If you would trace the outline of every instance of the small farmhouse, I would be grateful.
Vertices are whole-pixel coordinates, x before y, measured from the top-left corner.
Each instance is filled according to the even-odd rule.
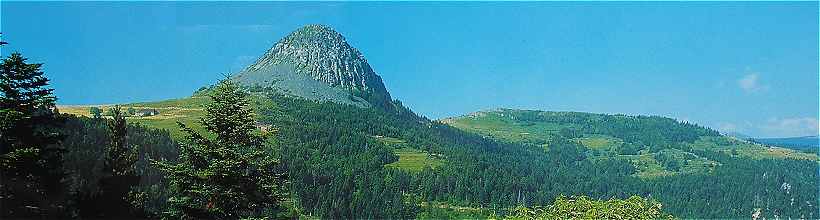
[[[158,115],[159,113],[159,111],[155,109],[140,109],[135,112],[134,116],[141,117],[151,116]]]

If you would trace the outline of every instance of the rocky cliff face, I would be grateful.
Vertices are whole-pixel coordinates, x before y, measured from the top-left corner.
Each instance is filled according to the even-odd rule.
[[[313,79],[328,84],[333,87],[349,90],[354,96],[361,97],[375,106],[381,106],[389,109],[392,105],[390,96],[381,79],[372,69],[365,58],[359,51],[348,44],[343,36],[329,27],[322,25],[308,25],[293,32],[278,42],[253,64],[244,69],[241,74],[269,71],[269,69],[284,65],[292,66],[296,73],[309,76]]]

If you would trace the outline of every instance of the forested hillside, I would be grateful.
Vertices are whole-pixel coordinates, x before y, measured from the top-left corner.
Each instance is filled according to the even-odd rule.
[[[749,217],[760,209],[761,216],[816,216],[816,156],[784,149],[770,148],[724,137],[709,129],[660,117],[609,115],[508,110],[478,113],[461,118],[446,120],[444,124],[417,116],[406,110],[399,113],[327,102],[310,101],[256,88],[253,97],[259,127],[270,131],[287,170],[292,199],[302,214],[312,216],[374,218],[393,216],[462,217],[512,214],[513,207],[549,205],[560,195],[584,195],[595,199],[626,198],[635,195],[657,199],[665,211],[679,217],[721,218],[726,217]],[[498,134],[481,133],[482,128]],[[169,103],[186,103],[185,98]],[[470,131],[461,131],[446,124]],[[487,137],[499,137],[497,141]]]
[[[253,74],[221,80],[217,85],[205,86],[189,97],[163,101],[100,106],[58,106],[39,64],[29,64],[18,52],[3,59],[0,83],[0,176],[0,218],[155,218],[178,219],[302,218],[350,219],[553,218],[818,218],[818,155],[762,145],[723,136],[712,129],[664,117],[518,110],[507,109],[480,112],[457,118],[433,120],[416,114],[397,100],[391,100],[381,81],[358,52],[350,47],[339,34],[324,26],[309,26],[280,42],[253,66]],[[305,74],[297,82],[325,83],[319,89],[333,88],[331,99],[302,96],[313,92],[290,93],[275,83],[250,83],[270,72],[256,71],[298,59],[301,69],[293,74]],[[291,43],[316,51],[335,50],[341,55],[328,61],[302,50],[289,50]]]
[[[338,215],[337,211],[346,209],[332,204],[346,204],[345,198],[340,202],[321,200],[323,192],[352,192],[349,202],[378,201],[383,204],[369,207],[399,206],[399,193],[407,195],[404,199],[493,210],[501,212],[517,205],[542,205],[551,203],[558,195],[585,195],[600,199],[625,198],[634,195],[653,197],[666,204],[665,209],[676,216],[710,218],[733,217],[748,217],[759,208],[764,216],[816,216],[816,156],[780,149],[771,150],[726,138],[709,129],[660,117],[607,116],[592,114],[557,114],[546,119],[558,124],[575,124],[579,129],[559,129],[555,132],[539,133],[545,142],[529,142],[495,141],[476,134],[465,133],[441,123],[405,115],[330,103],[318,103],[269,94],[266,104],[260,104],[260,120],[275,126],[286,155],[284,160],[305,168],[290,167],[295,173],[304,170],[294,182],[302,181],[301,204],[323,216],[327,213]],[[424,152],[442,163],[422,170],[406,172],[382,166],[402,160],[402,151],[395,148],[412,148]],[[394,195],[392,201],[361,199],[368,197],[366,191],[356,187],[370,185],[385,190],[381,195]],[[605,137],[620,140],[617,146],[587,146]],[[541,120],[535,111],[526,121],[536,127]],[[622,146],[638,148],[622,154]],[[357,182],[376,179],[377,183]],[[375,210],[405,210],[396,208]]]
[[[636,177],[638,182],[633,192],[640,195],[651,195],[666,205],[669,211],[679,217],[742,217],[759,210],[763,216],[782,216],[805,217],[816,216],[817,188],[817,155],[781,148],[769,147],[720,135],[715,131],[685,122],[680,122],[670,118],[643,116],[611,115],[571,112],[552,112],[503,109],[494,111],[484,111],[441,121],[463,130],[509,143],[516,143],[550,152],[556,146],[569,141],[583,146],[588,160],[613,159],[625,162],[636,170],[629,176]],[[698,202],[691,202],[690,198],[697,198]],[[714,209],[709,207],[725,207],[722,209]]]

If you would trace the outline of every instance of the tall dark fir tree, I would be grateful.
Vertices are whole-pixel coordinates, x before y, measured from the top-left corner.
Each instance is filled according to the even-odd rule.
[[[60,137],[56,128],[59,124],[53,91],[49,86],[49,81],[41,70],[42,63],[31,64],[19,53],[13,53],[3,59],[0,65],[0,132],[0,174],[3,180],[0,184],[0,203],[0,216],[27,216],[60,215],[63,211],[59,201],[63,201],[61,181],[64,174],[61,168],[63,150],[59,146]]]
[[[133,175],[135,171],[133,166],[137,159],[136,150],[137,150],[134,146],[130,146],[127,141],[127,123],[122,110],[119,106],[115,106],[112,110],[112,119],[107,121],[108,128],[111,133],[111,143],[106,150],[106,158],[104,166],[104,170],[114,176],[124,176]]]
[[[135,165],[137,158],[138,151],[136,147],[129,144],[127,138],[127,123],[122,110],[119,105],[111,108],[112,118],[106,120],[110,135],[110,143],[107,147],[102,170],[103,176],[99,181],[100,191],[97,196],[84,201],[94,205],[90,207],[86,205],[83,210],[87,212],[80,214],[85,217],[124,218],[130,218],[139,212],[133,210],[128,197],[132,188],[138,185],[140,180],[140,176],[136,174]]]
[[[171,196],[169,200],[170,208],[164,213],[166,218],[175,219],[233,219],[276,215],[280,207],[279,203],[284,197],[285,190],[283,186],[284,173],[277,171],[278,160],[270,154],[271,148],[265,142],[264,137],[257,134],[252,110],[246,93],[227,79],[216,86],[210,95],[212,102],[205,107],[205,115],[201,120],[201,125],[212,134],[201,134],[184,124],[178,123],[182,130],[187,133],[188,141],[180,146],[179,162],[155,161],[154,165],[166,173],[166,177],[170,183]]]

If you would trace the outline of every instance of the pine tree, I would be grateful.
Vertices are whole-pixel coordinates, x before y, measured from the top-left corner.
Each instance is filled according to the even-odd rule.
[[[113,118],[109,120],[107,124],[111,133],[111,143],[107,149],[106,160],[104,166],[105,171],[109,173],[113,176],[124,176],[131,175],[135,172],[133,167],[137,160],[136,148],[132,147],[129,147],[126,140],[127,134],[127,124],[122,111],[118,105],[111,109]]]
[[[61,168],[63,151],[58,145],[61,136],[55,132],[55,127],[60,121],[56,116],[55,98],[52,93],[53,89],[48,88],[49,81],[41,70],[42,64],[29,64],[20,53],[13,53],[8,57],[4,58],[0,67],[0,112],[0,176],[4,183],[0,184],[1,207],[0,214],[15,216],[34,216],[61,212],[58,203],[61,191],[61,181],[64,174]]]
[[[9,109],[21,112],[27,115],[31,115],[42,108],[53,108],[56,100],[52,93],[54,89],[48,88],[49,81],[41,70],[42,63],[29,64],[21,54],[15,52],[3,60],[2,67],[2,75],[0,79],[0,91],[4,92],[0,100],[0,109]]]
[[[187,135],[187,142],[180,147],[180,155],[178,164],[165,161],[153,161],[153,165],[165,172],[170,184],[171,197],[169,199],[170,208],[164,213],[166,218],[181,219],[232,219],[271,215],[271,210],[275,210],[283,197],[283,174],[276,171],[278,161],[272,157],[263,137],[254,133],[255,125],[253,115],[247,95],[238,86],[227,80],[220,83],[209,96],[213,101],[205,107],[206,114],[201,120],[201,124],[210,134],[201,134],[182,123],[177,123]]]
[[[134,165],[137,160],[137,150],[134,146],[129,146],[127,140],[127,124],[122,111],[118,105],[111,109],[113,119],[106,121],[111,135],[111,140],[110,144],[106,150],[106,156],[103,168],[103,172],[106,176],[100,180],[101,191],[100,196],[96,201],[102,212],[94,214],[101,214],[105,217],[130,217],[132,212],[131,205],[128,200],[128,196],[131,189],[139,183],[140,177],[136,175]]]

